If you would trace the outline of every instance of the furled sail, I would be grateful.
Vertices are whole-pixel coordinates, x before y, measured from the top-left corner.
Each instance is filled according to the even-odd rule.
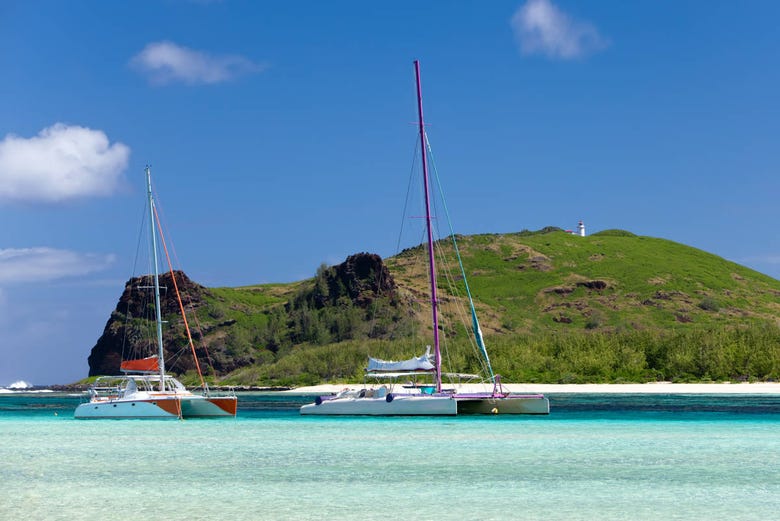
[[[151,356],[146,358],[133,360],[122,361],[120,365],[120,371],[125,372],[154,373],[159,371],[159,364],[157,356]]]
[[[366,372],[393,372],[416,371],[434,371],[434,365],[431,359],[430,346],[427,346],[426,352],[422,356],[402,361],[387,361],[369,357],[369,363]]]

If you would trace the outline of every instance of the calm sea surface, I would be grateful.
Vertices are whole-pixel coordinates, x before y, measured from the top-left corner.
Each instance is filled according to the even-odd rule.
[[[0,519],[67,520],[159,519],[164,520],[298,520],[321,519],[356,520],[505,520],[780,519],[780,396],[550,395],[552,414],[547,417],[361,418],[299,417],[296,406],[311,400],[260,394],[241,395],[237,419],[169,421],[78,421],[71,418],[80,398],[66,395],[1,394],[0,405]]]

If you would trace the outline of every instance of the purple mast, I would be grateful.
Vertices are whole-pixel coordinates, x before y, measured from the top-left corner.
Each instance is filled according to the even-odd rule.
[[[438,323],[436,278],[435,274],[434,247],[431,220],[429,186],[428,170],[427,165],[426,142],[424,126],[419,60],[414,60],[416,79],[420,137],[426,212],[426,222],[428,242],[429,264],[429,276],[431,287],[432,322],[433,326],[435,366],[436,392],[441,392],[441,358],[439,340]]]

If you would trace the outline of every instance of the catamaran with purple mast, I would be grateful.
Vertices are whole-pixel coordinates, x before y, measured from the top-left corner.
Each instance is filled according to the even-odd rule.
[[[380,380],[384,379],[388,383],[357,390],[346,389],[334,396],[317,397],[314,403],[305,405],[300,409],[300,414],[323,415],[377,415],[382,416],[484,414],[549,414],[549,400],[541,394],[517,394],[506,391],[502,386],[500,376],[493,372],[484,342],[470,291],[455,239],[455,233],[450,233],[469,303],[474,340],[484,361],[488,379],[485,385],[486,390],[475,392],[461,392],[455,387],[448,389],[442,388],[442,356],[439,334],[439,302],[437,294],[436,268],[432,222],[430,187],[428,169],[428,144],[423,116],[422,94],[419,63],[415,61],[419,134],[420,138],[427,239],[428,276],[430,283],[430,297],[433,337],[433,354],[429,345],[422,356],[398,362],[370,358],[365,377]],[[433,385],[416,385],[416,379],[425,376],[433,378]],[[477,375],[446,374],[456,378],[477,378]],[[403,381],[413,385],[397,385]]]

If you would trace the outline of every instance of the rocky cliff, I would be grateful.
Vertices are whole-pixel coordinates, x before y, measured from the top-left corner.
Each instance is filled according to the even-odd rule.
[[[90,376],[119,374],[119,367],[123,356],[129,358],[150,356],[156,354],[156,343],[153,300],[153,278],[149,275],[129,279],[115,309],[109,319],[102,334],[93,348],[88,359]],[[183,333],[183,324],[171,274],[167,272],[159,277],[161,292],[161,313],[166,321],[164,328],[168,334],[164,336],[164,347],[167,360],[176,360],[169,363],[168,370],[177,373],[182,373],[195,367],[192,357],[181,355],[182,348],[186,346],[186,337]],[[209,290],[191,281],[182,271],[176,271],[175,275],[178,288],[187,309],[197,311],[204,303]]]
[[[297,341],[325,342],[369,336],[370,332],[365,329],[367,315],[377,310],[368,308],[372,302],[391,302],[397,285],[379,255],[367,253],[348,256],[344,263],[330,267],[324,266],[296,292],[290,291],[270,300],[263,289],[243,288],[235,291],[230,288],[208,289],[192,281],[181,271],[176,272],[176,280],[185,306],[199,361],[206,374],[224,375],[239,368],[276,359],[278,350]],[[156,354],[156,342],[152,280],[151,275],[128,280],[118,303],[88,359],[90,376],[118,374],[121,359],[140,358]],[[160,276],[166,370],[179,374],[195,369],[170,272]],[[246,296],[259,298],[254,301]]]

